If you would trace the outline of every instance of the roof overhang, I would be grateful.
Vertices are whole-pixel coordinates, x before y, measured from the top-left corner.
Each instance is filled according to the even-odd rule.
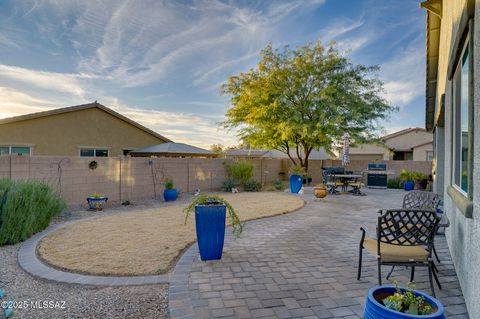
[[[439,55],[440,31],[442,12],[442,0],[430,0],[420,3],[420,7],[426,9],[426,88],[426,111],[425,126],[428,131],[432,131],[435,124],[435,108],[437,97],[437,79]]]

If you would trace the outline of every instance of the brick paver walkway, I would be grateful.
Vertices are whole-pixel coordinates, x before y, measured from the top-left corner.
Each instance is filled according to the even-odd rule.
[[[197,245],[193,246],[183,255],[170,279],[169,305],[171,318],[362,318],[363,304],[368,289],[377,284],[376,259],[368,254],[364,253],[363,274],[361,281],[356,280],[360,226],[367,224],[373,231],[378,208],[393,208],[400,206],[404,192],[391,190],[367,190],[368,196],[356,197],[349,195],[330,196],[324,201],[314,201],[311,193],[303,195],[308,204],[300,211],[282,216],[249,222],[241,239],[233,240],[227,235],[223,257],[221,261],[202,262],[198,260]],[[442,263],[438,265],[443,290],[437,290],[437,297],[446,305],[446,313],[449,319],[468,318],[463,298],[443,235],[438,235],[436,244]],[[418,268],[416,272],[417,289],[429,291],[427,269]],[[404,267],[398,267],[391,277],[404,285],[409,279],[409,271]],[[389,267],[383,267],[384,277],[388,273]]]

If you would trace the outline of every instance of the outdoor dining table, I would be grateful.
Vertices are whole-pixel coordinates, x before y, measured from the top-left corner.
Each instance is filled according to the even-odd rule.
[[[360,174],[332,174],[336,181],[338,178],[342,183],[343,184],[342,189],[343,192],[346,192],[347,186],[348,186],[346,181],[354,179],[355,180],[364,176]]]

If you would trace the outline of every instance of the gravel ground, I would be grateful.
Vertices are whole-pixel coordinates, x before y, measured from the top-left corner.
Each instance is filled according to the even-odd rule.
[[[22,270],[17,264],[17,252],[19,245],[0,247],[0,288],[6,291],[7,297],[3,300],[12,300],[16,302],[54,301],[64,301],[65,309],[14,309],[14,318],[32,318],[39,319],[44,318],[53,319],[60,318],[145,318],[168,318],[168,285],[155,285],[120,287],[95,287],[54,283],[34,278]]]
[[[84,319],[97,318],[153,318],[157,319],[168,318],[168,284],[121,287],[98,287],[55,283],[35,278],[23,271],[17,262],[17,252],[20,244],[0,247],[0,288],[8,294],[4,299],[29,304],[36,301],[64,301],[64,309],[35,309],[29,308],[15,309],[13,318],[56,319],[66,318],[71,319],[80,318]],[[115,205],[110,204],[107,210],[100,212],[89,211],[84,208],[73,208],[53,220],[54,224],[97,216],[103,216],[131,211],[131,209],[161,207],[171,205],[162,201],[149,200],[127,206]],[[185,195],[178,200],[187,202],[190,196]]]

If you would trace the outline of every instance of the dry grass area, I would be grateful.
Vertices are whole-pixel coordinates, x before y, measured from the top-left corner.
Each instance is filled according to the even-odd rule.
[[[53,266],[73,272],[101,275],[147,275],[163,273],[171,269],[180,253],[195,240],[194,216],[190,218],[186,226],[184,223],[184,214],[181,210],[186,206],[181,204],[167,207],[139,210],[76,222],[50,234],[41,241],[38,251],[42,259]],[[300,198],[282,193],[266,192],[259,193],[220,194],[235,208],[242,221],[281,214],[293,211],[303,207],[304,201]]]

